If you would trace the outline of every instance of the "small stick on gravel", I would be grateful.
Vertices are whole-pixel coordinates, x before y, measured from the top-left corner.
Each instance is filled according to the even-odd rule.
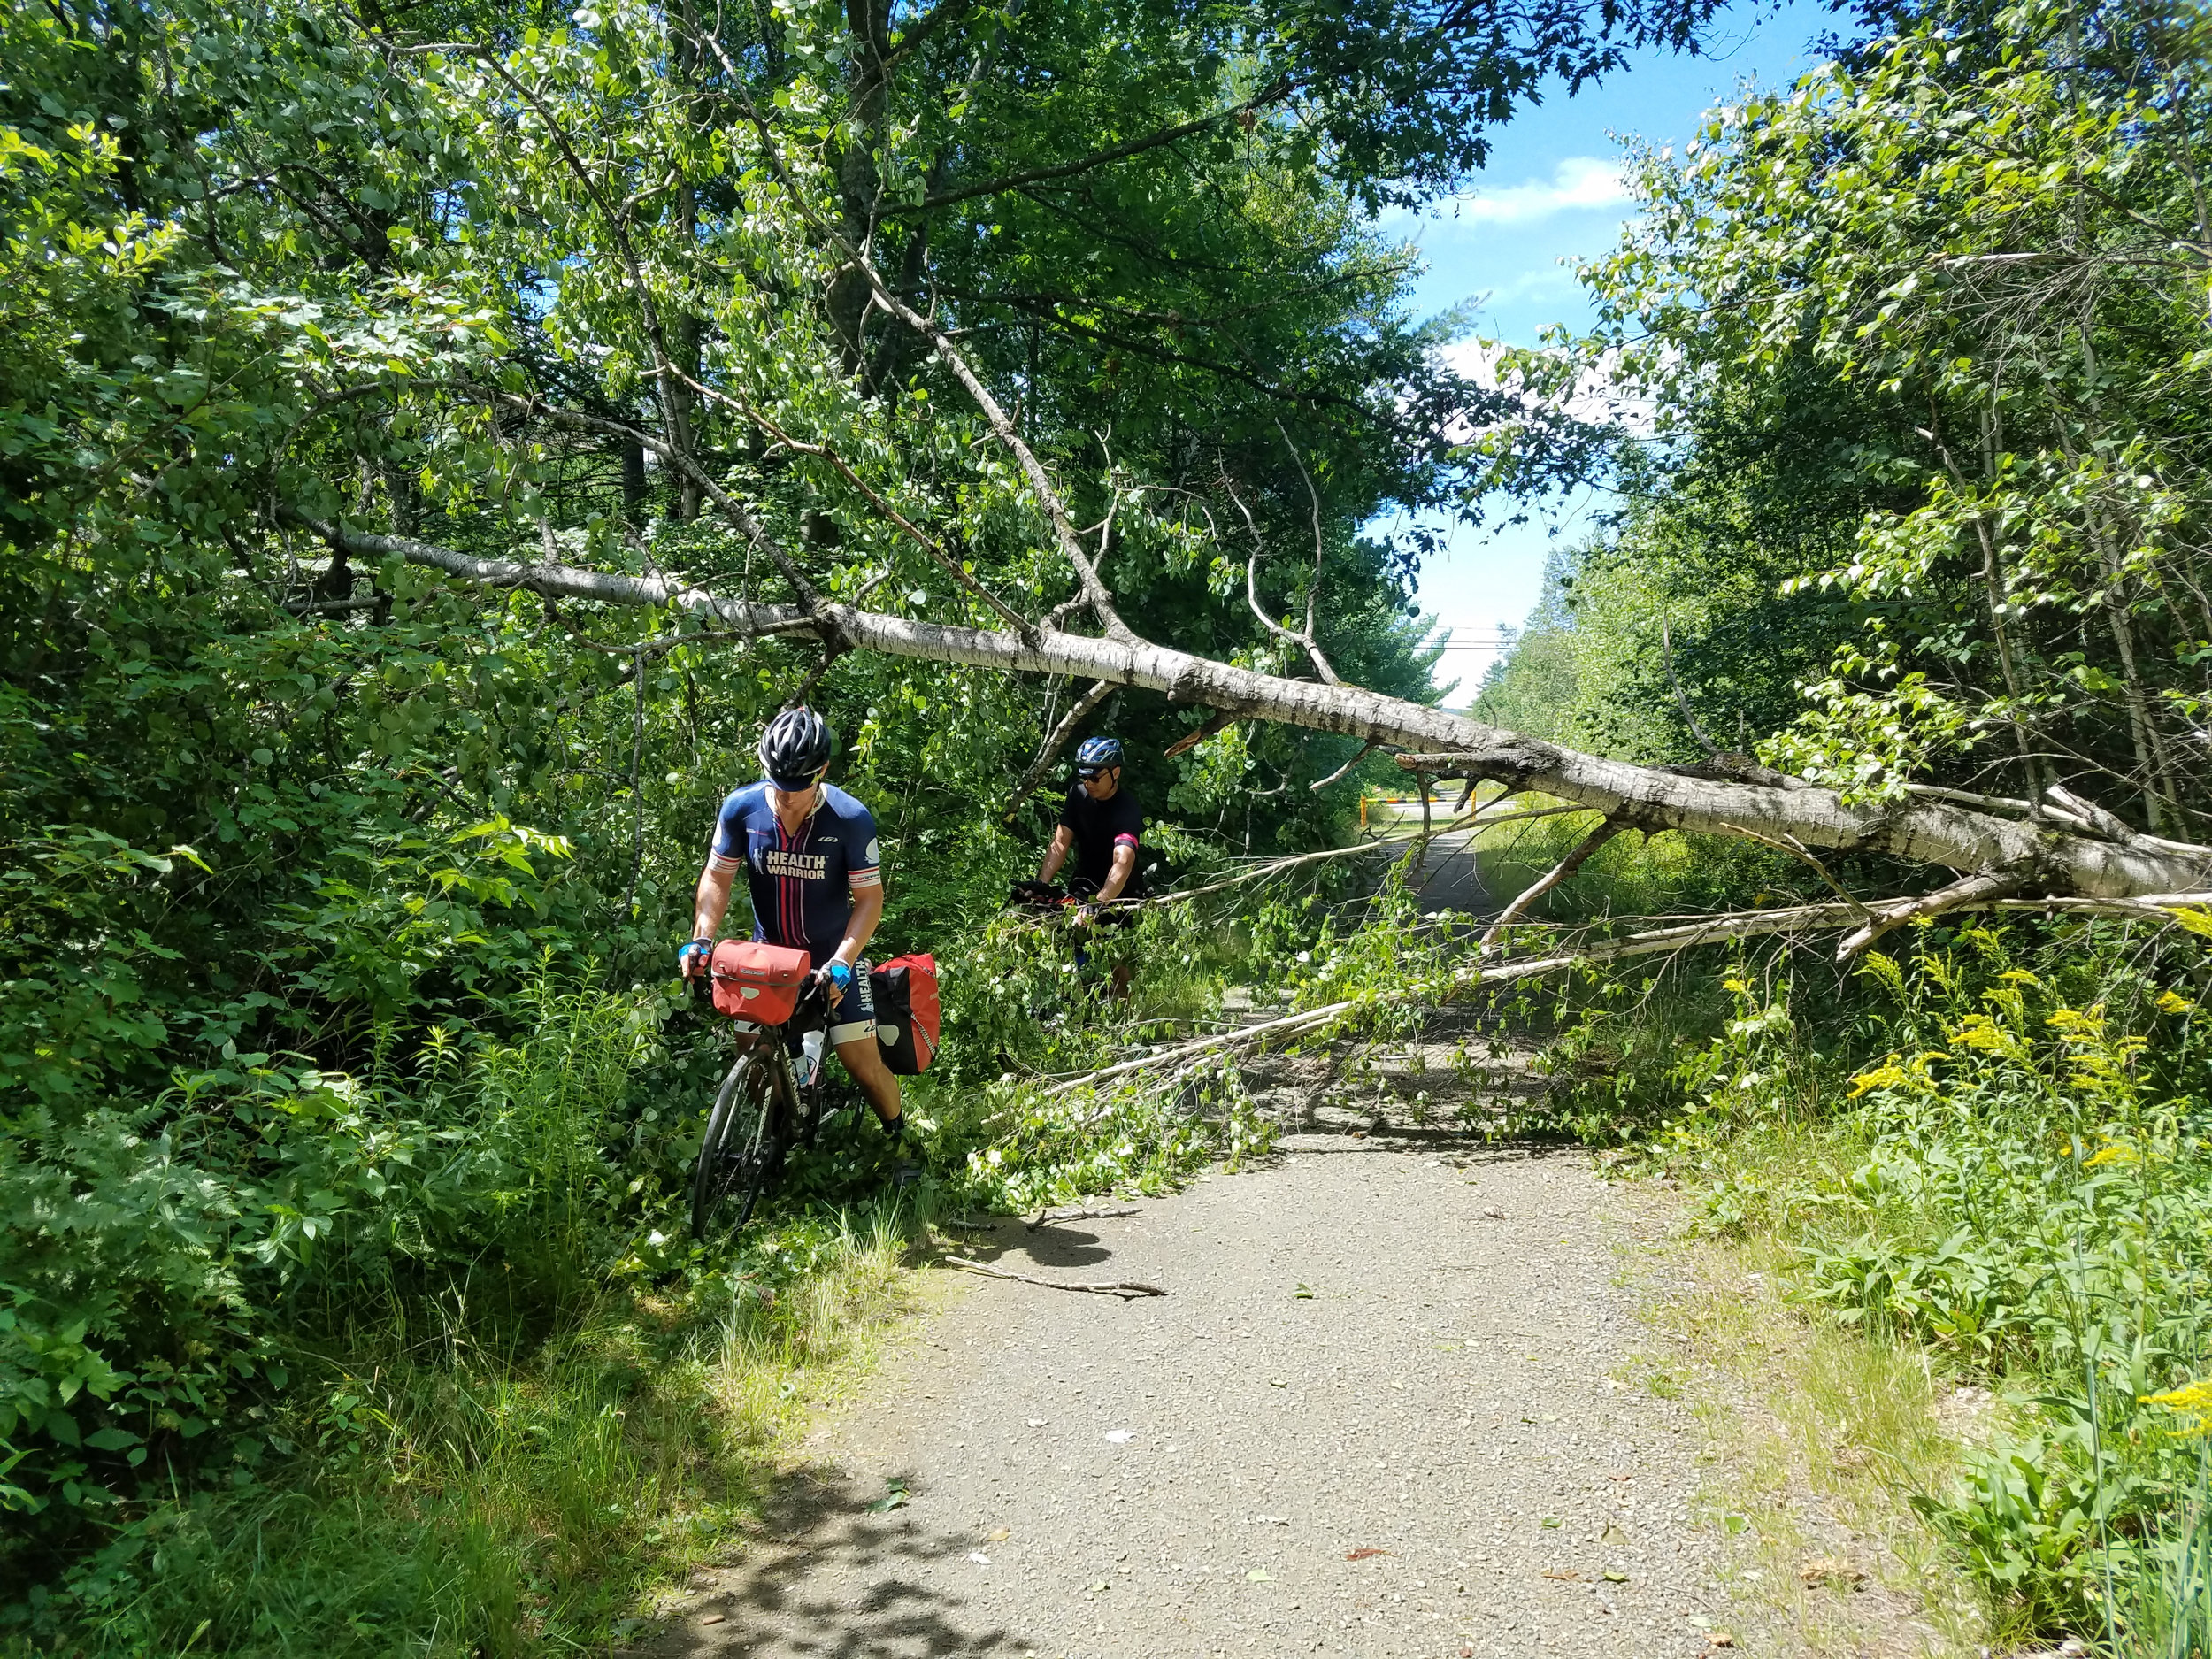
[[[1126,1218],[1142,1214],[1141,1210],[1133,1208],[1102,1210],[1079,1209],[1063,1214],[1054,1215],[1048,1208],[1025,1224],[1025,1230],[1033,1233],[1047,1225],[1088,1219]]]
[[[1133,1282],[1088,1282],[1056,1281],[1004,1271],[962,1257],[949,1256],[943,1258],[948,1264],[984,1275],[1039,1286],[1068,1291],[1113,1295],[1126,1300],[1138,1298],[1164,1296],[1168,1294],[1162,1287]]]

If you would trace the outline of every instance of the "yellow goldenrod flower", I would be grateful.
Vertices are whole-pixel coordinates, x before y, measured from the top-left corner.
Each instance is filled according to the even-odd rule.
[[[2041,988],[2041,982],[2035,975],[2026,970],[2015,968],[2008,970],[1998,976],[2002,980]]]
[[[2212,1380],[2198,1380],[2185,1385],[2177,1389],[2140,1396],[2140,1402],[2158,1405],[2193,1420],[2184,1425],[2183,1432],[2192,1434],[2201,1433],[2212,1427]]]
[[[2131,1164],[2140,1161],[2134,1149],[2119,1143],[2108,1143],[2085,1162],[2085,1168],[2093,1168],[2117,1164]]]
[[[1976,1014],[1967,1016],[1957,1029],[1951,1033],[1950,1041],[1987,1052],[2002,1052],[2008,1046],[2008,1033],[1987,1015]]]
[[[2171,990],[2165,990],[2160,996],[2157,1005],[2161,1011],[2169,1014],[2182,1014],[2193,1011],[2197,1006],[2193,1001],[2186,999]]]
[[[1882,1066],[1853,1077],[1849,1098],[1859,1098],[1874,1088],[1893,1087],[1905,1083],[1908,1079],[1907,1072],[1897,1064],[1898,1056],[1892,1054]]]
[[[1723,988],[1735,994],[1747,994],[1750,988],[1747,982],[1740,979],[1732,978],[1723,980]]]

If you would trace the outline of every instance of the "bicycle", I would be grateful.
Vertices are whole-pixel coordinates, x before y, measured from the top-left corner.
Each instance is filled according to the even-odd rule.
[[[823,1119],[826,1053],[815,1058],[810,1079],[802,1084],[792,1064],[792,1048],[809,1033],[826,1030],[831,1019],[826,985],[814,978],[801,993],[788,1018],[779,1025],[759,1025],[751,1045],[737,1057],[724,1079],[711,1108],[694,1174],[690,1220],[693,1239],[703,1243],[712,1234],[719,1213],[733,1200],[738,1207],[729,1233],[741,1232],[779,1179],[786,1156],[795,1145],[813,1148]],[[693,980],[695,1002],[708,1003],[707,976]]]

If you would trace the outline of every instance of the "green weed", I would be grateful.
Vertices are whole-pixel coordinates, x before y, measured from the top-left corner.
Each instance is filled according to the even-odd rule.
[[[2212,1297],[2212,1085],[2196,1003],[2206,966],[2194,945],[2073,925],[2048,930],[1924,929],[1900,956],[1875,956],[1809,1018],[1784,956],[1749,957],[1710,993],[1687,987],[1638,1024],[1595,1009],[1554,1056],[1567,1112],[1597,1121],[1630,1099],[1652,1155],[1701,1183],[1696,1231],[1788,1246],[1800,1305],[1877,1343],[1915,1343],[1955,1378],[1987,1378],[2001,1392],[2010,1432],[1961,1453],[1956,1479],[1920,1482],[1912,1502],[1991,1596],[1997,1624],[2033,1632],[2075,1631],[2126,1655],[2185,1654],[2202,1606],[2201,1447],[2188,1386],[2212,1369],[2206,1329]],[[1620,1041],[1621,1071],[1598,1079],[1575,1076],[1576,1061],[1609,1037]],[[1653,1032],[1692,1030],[1701,1020],[1709,1032],[1701,1046],[1655,1052]]]

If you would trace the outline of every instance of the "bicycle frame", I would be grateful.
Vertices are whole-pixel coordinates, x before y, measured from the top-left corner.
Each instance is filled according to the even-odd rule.
[[[828,1026],[830,1016],[826,987],[817,981],[803,992],[790,1018],[778,1025],[758,1025],[725,1077],[710,1114],[694,1174],[691,1225],[695,1238],[703,1241],[713,1231],[724,1202],[734,1196],[739,1207],[731,1232],[741,1229],[780,1178],[786,1155],[795,1146],[813,1147],[822,1118],[826,1050],[812,1079],[802,1087],[791,1064],[792,1040]],[[695,979],[695,1001],[704,1003],[705,976]]]

